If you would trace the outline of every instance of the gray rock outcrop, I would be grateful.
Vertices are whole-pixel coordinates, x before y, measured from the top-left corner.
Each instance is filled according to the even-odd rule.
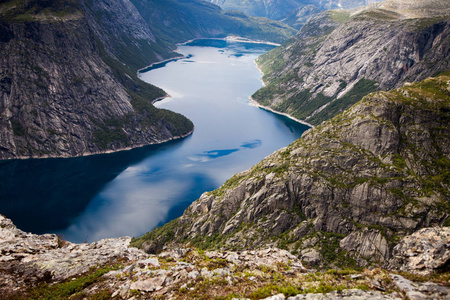
[[[12,287],[17,290],[26,289],[30,283],[35,284],[44,281],[62,281],[75,276],[75,277],[87,272],[92,268],[119,260],[132,261],[145,259],[149,256],[137,249],[128,247],[131,238],[127,237],[111,239],[106,239],[90,244],[75,244],[61,240],[54,234],[37,235],[21,231],[8,219],[0,215],[0,281],[3,287],[8,290]]]
[[[418,231],[411,235],[405,237],[393,248],[393,256],[390,262],[390,267],[401,271],[423,275],[429,275],[438,272],[448,272],[450,269],[450,227],[444,227],[442,228],[425,228]]]
[[[448,173],[450,130],[448,125],[450,106],[450,76],[441,76],[388,92],[380,92],[369,95],[348,111],[309,131],[291,145],[274,153],[249,170],[234,176],[217,190],[205,193],[187,209],[180,218],[134,242],[149,252],[156,251],[166,243],[190,241],[206,247],[229,248],[242,248],[276,245],[303,255],[306,262],[322,256],[322,263],[326,262],[341,265],[356,265],[386,264],[396,243],[404,236],[424,227],[442,225],[448,218],[449,187],[446,178]],[[309,255],[317,251],[320,255]]]
[[[328,11],[317,16],[304,25],[292,41],[261,56],[257,61],[264,74],[263,79],[266,85],[251,97],[260,104],[285,113],[314,125],[318,124],[349,108],[367,94],[377,90],[388,90],[400,87],[407,82],[416,82],[450,69],[448,57],[450,52],[450,12],[447,2],[442,0],[424,1],[413,1],[391,0],[386,3],[373,5],[363,9],[346,11],[342,10]]]
[[[413,282],[400,275],[390,274],[386,271],[377,269],[360,272],[348,270],[340,271],[316,272],[312,269],[305,268],[299,258],[284,250],[276,248],[267,248],[239,251],[201,251],[190,248],[165,248],[163,252],[157,255],[150,255],[129,245],[130,237],[106,239],[89,244],[75,244],[62,240],[54,234],[37,235],[24,232],[16,228],[10,220],[0,215],[0,290],[2,299],[82,298],[123,299],[196,299],[200,297],[210,299],[215,297],[230,298],[241,294],[242,299],[289,300],[308,299],[338,300],[343,299],[405,299],[395,289],[404,293],[411,299],[450,299],[450,288],[434,282]]]
[[[413,282],[407,279],[400,275],[396,274],[391,274],[391,277],[396,287],[407,296],[407,298],[411,300],[442,299],[450,300],[450,288],[432,282],[422,283]]]

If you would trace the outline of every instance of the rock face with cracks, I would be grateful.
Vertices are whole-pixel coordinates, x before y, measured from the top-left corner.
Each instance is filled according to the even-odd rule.
[[[190,248],[167,248],[157,255],[150,255],[129,245],[130,237],[106,239],[89,244],[75,244],[61,240],[54,234],[37,235],[26,233],[16,228],[10,220],[0,215],[0,290],[3,299],[169,299],[177,300],[186,299],[262,299],[270,300],[279,299],[297,300],[302,299],[325,299],[329,300],[348,299],[404,299],[400,291],[412,299],[448,299],[450,295],[450,288],[434,282],[414,282],[400,275],[395,275],[379,269],[359,271],[350,270],[319,272],[304,267],[299,258],[284,250],[276,248],[267,248],[239,251],[202,251]],[[426,229],[442,235],[446,234],[435,229]]]
[[[124,43],[119,39],[100,37],[96,34],[117,32],[123,32],[125,28],[137,30],[135,26],[122,24],[106,29],[101,16],[105,17],[105,6],[98,2],[96,6],[83,6],[76,1],[60,2],[56,0],[41,2],[29,0],[20,5],[12,1],[0,4],[0,51],[1,55],[0,66],[0,159],[32,157],[67,157],[114,151],[166,141],[189,134],[193,129],[193,124],[182,115],[154,108],[151,101],[166,95],[164,91],[139,80],[133,67],[140,61],[132,61],[131,56],[142,54],[142,49],[137,46],[152,43],[152,35],[148,28],[129,36],[128,42],[136,41],[135,47],[130,47],[128,53],[120,52],[119,46]],[[124,15],[127,10],[111,1],[108,7],[110,13],[115,14],[119,8]],[[143,67],[147,61],[141,61]],[[127,11],[132,15],[137,12]],[[159,53],[168,52],[163,49]]]
[[[450,261],[450,227],[446,227],[442,228],[425,228],[418,231],[413,234],[402,239],[393,249],[393,257],[390,262],[391,267],[405,272],[409,272],[422,275],[429,275],[436,271],[444,271],[449,269]]]
[[[165,244],[173,242],[184,243],[188,242],[207,248],[242,249],[272,245],[284,248],[300,254],[313,264],[321,263],[341,266],[387,264],[392,255],[393,248],[402,237],[424,227],[448,225],[449,208],[450,132],[450,76],[440,76],[388,92],[380,92],[369,95],[349,110],[322,125],[308,131],[298,140],[289,146],[274,153],[249,170],[235,175],[217,190],[205,193],[187,209],[180,218],[134,241],[136,245],[150,252],[156,252]]]
[[[325,12],[312,19],[300,29],[295,39],[261,56],[257,62],[264,74],[263,80],[266,84],[251,97],[258,103],[315,125],[329,119],[352,106],[365,95],[377,90],[388,90],[400,87],[407,82],[416,82],[450,69],[450,13],[448,2],[443,0],[417,1],[391,0],[362,9],[354,10],[337,10]]]

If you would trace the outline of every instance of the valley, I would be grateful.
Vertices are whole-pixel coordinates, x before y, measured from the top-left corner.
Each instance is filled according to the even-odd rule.
[[[137,0],[5,1],[0,4],[0,214],[0,296],[7,299],[290,299],[450,299],[450,73],[450,11],[446,0],[327,1]]]

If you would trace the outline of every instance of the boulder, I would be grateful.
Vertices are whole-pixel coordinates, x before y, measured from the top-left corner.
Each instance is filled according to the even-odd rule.
[[[418,231],[411,235],[405,237],[393,248],[393,256],[389,263],[391,268],[406,272],[422,275],[429,275],[438,272],[450,271],[450,227],[434,227],[432,228],[425,228]]]

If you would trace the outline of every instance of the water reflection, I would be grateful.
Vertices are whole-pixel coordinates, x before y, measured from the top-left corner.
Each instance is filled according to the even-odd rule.
[[[130,169],[129,165],[135,165],[147,157],[179,147],[183,141],[174,141],[163,145],[149,146],[137,149],[108,154],[66,159],[40,159],[22,160],[0,161],[0,212],[13,220],[20,229],[37,233],[55,232],[67,228],[76,217],[86,209],[93,198],[110,182],[124,171]]]
[[[156,106],[182,113],[195,123],[195,132],[189,138],[157,146],[152,146],[117,153],[70,159],[50,159],[0,162],[0,212],[13,220],[21,229],[36,233],[53,232],[61,234],[64,238],[75,242],[92,241],[107,237],[113,237],[125,235],[138,236],[182,214],[185,208],[204,192],[215,189],[234,174],[249,168],[274,151],[287,145],[301,135],[308,127],[297,123],[283,116],[276,115],[249,105],[249,96],[261,86],[259,71],[255,68],[254,59],[271,47],[266,45],[207,40],[199,41],[180,47],[179,52],[189,58],[164,63],[164,67],[155,68],[140,75],[142,79],[161,87],[173,97],[158,102]]]

